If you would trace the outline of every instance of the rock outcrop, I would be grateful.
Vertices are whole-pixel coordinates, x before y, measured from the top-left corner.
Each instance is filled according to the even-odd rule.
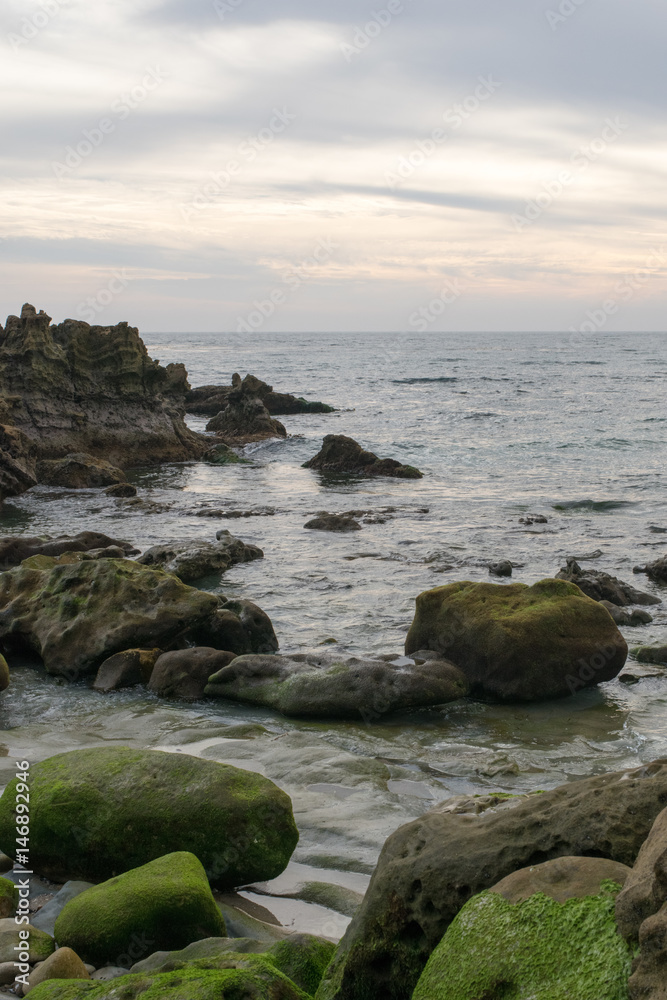
[[[629,584],[601,571],[591,570],[583,570],[574,558],[569,558],[565,566],[557,573],[556,578],[566,580],[575,584],[589,597],[599,602],[604,601],[622,607],[635,604],[644,605],[654,605],[662,603],[660,598],[637,590]]]
[[[238,657],[210,677],[205,692],[207,696],[230,699],[270,707],[287,716],[307,718],[354,719],[371,722],[392,711],[416,709],[456,701],[467,693],[467,683],[462,673],[450,663],[434,656],[417,664],[411,660],[399,659],[397,663],[354,657],[343,657],[328,653],[319,655],[297,654],[291,657],[250,655]]]
[[[469,806],[446,802],[398,830],[386,842],[364,901],[347,931],[317,995],[318,1000],[408,1000],[430,956],[459,910],[471,897],[490,888],[514,872],[560,856],[601,857],[631,866],[657,817],[667,804],[667,761],[659,761],[641,768],[575,781],[546,792],[513,799],[497,800],[494,807],[482,811],[479,799],[471,799]]]
[[[652,581],[659,583],[667,583],[667,555],[657,560],[642,567],[636,567],[634,570],[635,573],[645,573]]]
[[[411,479],[423,478],[423,474],[416,468],[404,465],[393,459],[380,459],[373,453],[365,450],[355,440],[343,435],[328,435],[324,438],[322,448],[318,454],[302,465],[305,468],[314,469],[331,475],[346,474],[365,476],[382,476]]]
[[[123,468],[198,458],[207,448],[205,439],[189,430],[183,420],[185,396],[189,389],[183,365],[169,365],[166,369],[150,358],[137,330],[124,322],[109,328],[69,319],[55,326],[47,314],[26,303],[20,317],[10,316],[0,333],[0,497],[21,493],[36,483],[35,459],[52,460],[81,451]]]
[[[246,444],[274,438],[287,437],[287,432],[282,423],[272,417],[258,392],[258,386],[265,385],[249,375],[243,381],[239,381],[231,390],[227,396],[227,404],[206,426],[207,431],[214,432],[229,446],[242,446]]]
[[[186,396],[186,408],[189,413],[214,416],[225,409],[229,402],[229,395],[243,385],[250,389],[255,397],[260,399],[271,416],[286,415],[305,413],[327,413],[334,412],[334,407],[321,402],[309,401],[291,394],[275,392],[272,386],[249,374],[242,380],[236,372],[232,377],[232,384],[228,386],[222,385],[207,385],[191,389]]]
[[[520,583],[506,585],[464,582],[451,584],[423,593],[417,598],[416,615],[407,637],[405,651],[407,656],[417,650],[430,649],[455,663],[467,677],[473,696],[498,701],[535,701],[567,696],[618,676],[625,662],[628,650],[627,644],[606,609],[586,596],[573,583],[546,579],[530,587]]]

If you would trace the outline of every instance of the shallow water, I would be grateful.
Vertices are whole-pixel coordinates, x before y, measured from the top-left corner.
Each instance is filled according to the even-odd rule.
[[[604,335],[576,345],[557,335],[389,336],[316,335],[259,335],[252,343],[215,335],[152,335],[145,338],[151,356],[187,364],[192,385],[230,381],[232,371],[251,372],[283,390],[338,406],[336,414],[284,417],[290,438],[247,449],[252,465],[217,468],[194,464],[131,472],[146,506],[129,507],[93,491],[72,492],[39,488],[2,506],[1,533],[60,533],[95,528],[145,547],[169,537],[213,537],[220,526],[265,549],[265,559],[234,568],[220,581],[206,581],[209,590],[252,598],[270,614],[284,652],[311,649],[332,638],[347,650],[366,653],[400,652],[419,591],[458,579],[488,580],[487,563],[506,557],[519,565],[513,578],[530,583],[555,574],[569,554],[666,597],[631,568],[666,553],[667,536],[650,529],[667,527],[665,480],[667,429],[664,402],[667,338],[659,335]],[[667,673],[656,670],[632,685],[615,681],[561,702],[515,707],[463,702],[370,725],[301,723],[230,703],[168,704],[136,691],[100,696],[82,684],[70,687],[29,668],[14,670],[12,687],[0,698],[0,721],[7,750],[3,782],[21,756],[36,760],[73,747],[118,744],[176,748],[263,769],[297,799],[303,828],[297,863],[368,873],[389,832],[450,794],[553,787],[565,780],[667,756]],[[329,480],[300,466],[318,450],[325,433],[347,433],[375,452],[416,465],[426,474],[424,480]],[[350,537],[304,530],[304,522],[317,511],[372,510],[396,508],[383,524],[370,524]],[[290,780],[289,767],[272,776],[271,741],[282,740],[297,771],[301,747],[293,733],[314,749],[331,748],[332,760]],[[630,645],[666,641],[667,609],[658,606],[651,626],[623,630]],[[231,520],[195,516],[198,509],[255,510],[269,506],[276,514]],[[252,739],[226,740],[227,726],[262,725]],[[546,514],[548,524],[527,526],[518,522],[527,513]],[[371,767],[361,777],[354,761]]]

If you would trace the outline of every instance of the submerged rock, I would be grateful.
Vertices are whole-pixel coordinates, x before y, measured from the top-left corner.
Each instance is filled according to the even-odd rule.
[[[286,867],[298,840],[289,797],[266,778],[252,772],[186,755],[116,747],[73,751],[47,759],[31,767],[31,865],[43,875],[54,880],[77,878],[93,881],[105,880],[173,852],[187,851],[195,855],[203,865],[212,884],[226,890],[252,881],[276,878]],[[9,783],[0,801],[0,843],[10,856],[15,856],[16,823],[14,817],[16,781]]]
[[[411,466],[406,466],[393,459],[380,459],[374,454],[365,450],[354,440],[343,435],[327,435],[324,439],[321,451],[302,466],[331,474],[351,474],[367,476],[383,476],[414,479],[423,478],[423,474],[417,469]]]
[[[218,650],[210,647],[195,647],[165,653],[158,658],[148,684],[148,689],[159,696],[177,698],[185,700],[197,700],[203,697],[210,676],[228,665],[236,657],[235,653]]]
[[[66,904],[55,923],[55,937],[59,944],[71,948],[87,962],[98,967],[108,964],[127,965],[124,959],[131,941],[143,940],[143,953],[132,957],[139,959],[157,949],[168,950],[180,948],[206,937],[220,937],[226,934],[225,922],[215,903],[202,863],[191,853],[182,851],[166,855],[87,890]]]
[[[205,691],[208,696],[236,700],[270,707],[287,716],[301,717],[362,719],[369,722],[398,709],[407,710],[442,704],[459,699],[467,694],[467,684],[462,672],[446,660],[432,659],[418,665],[411,661],[397,664],[385,661],[354,657],[344,658],[332,653],[298,654],[289,658],[280,656],[240,656],[211,677]]]
[[[361,525],[351,517],[327,513],[313,519],[305,524],[304,528],[308,529],[333,532],[347,533],[361,530]]]
[[[66,552],[86,552],[111,548],[119,548],[126,555],[136,555],[139,551],[131,543],[115,539],[98,532],[85,531],[73,536],[60,536],[53,538],[47,535],[38,537],[16,536],[8,536],[0,537],[0,570],[4,570],[17,566],[26,559],[35,555],[58,556]]]
[[[229,447],[222,443],[218,443],[207,451],[203,456],[203,460],[209,464],[213,465],[248,464],[246,459],[244,459]]]
[[[596,601],[600,602],[604,600],[621,607],[634,604],[647,605],[661,604],[660,598],[642,592],[621,580],[601,571],[589,570],[583,570],[574,558],[569,558],[565,567],[560,570],[555,578],[566,580],[575,584],[589,597]]]
[[[216,534],[216,541],[189,540],[175,541],[152,547],[143,554],[138,561],[142,565],[160,568],[179,577],[183,582],[188,583],[209,576],[225,572],[233,565],[263,558],[264,552],[256,546],[245,543],[225,530],[219,530]]]
[[[72,489],[80,489],[116,486],[123,484],[127,486],[124,472],[119,468],[103,460],[84,453],[71,453],[60,459],[39,461],[37,465],[37,476],[39,484]]]
[[[571,782],[544,793],[508,799],[503,804],[476,815],[474,800],[469,813],[449,812],[447,801],[394,833],[385,844],[368,891],[341,944],[316,997],[320,1000],[354,1000],[361,995],[367,1000],[409,1000],[426,962],[462,906],[472,897],[517,871],[561,856],[592,856],[605,858],[631,866],[667,798],[667,762],[660,761],[641,768]]]
[[[191,389],[186,396],[187,412],[212,416],[216,415],[227,406],[230,394],[241,386],[247,387],[255,396],[261,400],[271,415],[285,415],[303,413],[325,413],[334,412],[334,408],[322,402],[309,401],[291,394],[273,392],[272,386],[251,375],[247,375],[243,381],[235,372],[230,386],[208,385]]]
[[[137,488],[129,483],[124,482],[111,486],[105,490],[105,494],[114,498],[123,499],[133,498],[137,496]]]
[[[431,649],[456,664],[467,677],[473,696],[504,701],[533,701],[568,696],[583,688],[613,679],[621,671],[627,656],[627,644],[606,610],[580,592],[579,587],[564,581],[547,579],[530,587],[520,583],[506,585],[464,582],[439,587],[418,596],[415,617],[406,641],[406,656],[420,649]]]

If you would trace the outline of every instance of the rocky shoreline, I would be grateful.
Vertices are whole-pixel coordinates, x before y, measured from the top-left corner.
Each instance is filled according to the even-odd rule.
[[[74,751],[48,758],[30,769],[31,861],[43,891],[30,905],[27,969],[10,995],[34,993],[35,1000],[167,996],[190,1000],[305,1000],[497,1000],[508,995],[576,996],[584,1000],[663,1000],[667,964],[665,880],[661,856],[667,849],[667,766],[663,760],[638,769],[589,778],[538,794],[450,798],[388,836],[366,896],[310,887],[305,898],[353,918],[339,945],[340,923],[323,937],[293,933],[261,919],[249,922],[239,890],[272,882],[289,866],[303,825],[294,799],[253,768],[256,760],[228,734],[217,760],[119,747]],[[564,698],[623,675],[629,647],[618,627],[645,623],[660,599],[606,573],[583,570],[574,557],[553,577],[534,584],[457,582],[416,595],[416,613],[403,650],[368,657],[331,650],[282,655],[271,618],[255,602],[198,589],[236,566],[264,559],[263,550],[221,529],[198,539],[178,539],[145,548],[98,531],[60,537],[13,535],[0,540],[0,691],[11,685],[13,664],[33,662],[67,684],[87,684],[106,696],[133,687],[163,699],[258,706],[279,718],[370,723],[404,712],[460,702],[520,705]],[[49,317],[27,306],[0,331],[0,486],[7,497],[41,484],[71,489],[132,490],[124,472],[133,466],[179,460],[224,465],[244,462],[243,445],[288,437],[276,414],[332,413],[332,407],[280,393],[252,376],[190,391],[184,366],[161,367],[149,358],[136,330],[126,325],[102,329],[70,321],[52,328]],[[15,845],[17,781],[0,798],[0,842],[6,878],[0,880],[0,986],[14,984],[13,948],[23,946],[16,919],[26,908],[13,887],[22,874]],[[420,470],[370,453],[350,437],[331,433],[304,467],[323,477],[418,479]],[[322,513],[305,528],[344,533],[391,518],[396,508]],[[205,436],[186,428],[185,410],[213,416]],[[633,651],[637,662],[665,664],[664,645]],[[664,558],[636,568],[659,586],[665,582]],[[310,788],[317,789],[318,755],[302,744]],[[516,566],[508,560],[488,565],[491,576],[511,576]],[[557,960],[543,964],[543,937],[548,936]],[[292,755],[299,752],[299,739],[281,739]],[[273,747],[272,767],[280,773],[280,749]],[[143,502],[121,491],[118,503]]]

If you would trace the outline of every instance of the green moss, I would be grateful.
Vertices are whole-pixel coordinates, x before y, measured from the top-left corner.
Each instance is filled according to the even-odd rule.
[[[599,895],[559,903],[540,893],[519,904],[511,904],[498,894],[484,892],[468,902],[456,917],[430,959],[413,994],[413,1000],[542,1000],[626,1000],[633,955],[617,931],[614,916],[615,896],[621,886],[603,882]]]
[[[19,898],[18,888],[11,880],[0,877],[0,917],[4,918],[14,916],[18,904]]]
[[[285,975],[309,995],[314,995],[321,981],[322,977],[332,958],[335,950],[335,945],[325,939],[310,935],[295,935],[276,944],[266,953],[266,957]]]

